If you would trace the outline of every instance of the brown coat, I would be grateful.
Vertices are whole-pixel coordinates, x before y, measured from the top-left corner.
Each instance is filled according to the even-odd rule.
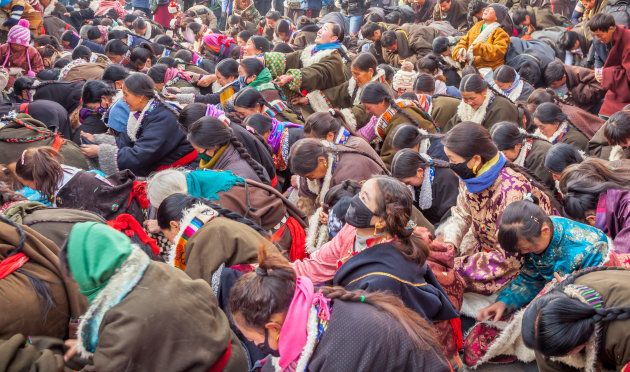
[[[566,84],[570,93],[569,102],[587,111],[589,110],[603,99],[605,93],[600,84],[595,78],[595,74],[593,69],[589,69],[577,66],[569,66],[565,66],[566,74]]]
[[[487,108],[486,115],[480,124],[489,130],[495,124],[499,122],[506,121],[517,123],[522,122],[519,116],[517,107],[506,97],[497,95],[492,103]],[[447,123],[446,131],[450,130],[455,125],[462,121],[458,114]]]
[[[545,166],[545,158],[548,151],[551,148],[552,144],[544,140],[534,139],[531,150],[525,159],[524,166],[537,176],[537,177],[549,190],[554,190],[555,184],[551,173]]]
[[[202,280],[192,280],[182,271],[159,262],[151,262],[140,280],[131,292],[119,303],[106,312],[101,323],[98,335],[98,344],[93,356],[94,364],[84,367],[81,371],[172,371],[194,371],[207,372],[224,353],[229,342],[231,342],[231,356],[224,371],[240,372],[247,370],[247,362],[244,350],[236,336],[231,330],[227,318],[218,305],[217,300],[208,284]]]
[[[212,274],[223,264],[228,267],[240,264],[255,263],[257,259],[257,249],[266,242],[260,234],[245,224],[223,217],[218,217],[203,225],[186,243],[184,262],[186,266],[185,272],[193,279],[202,279],[212,285]]]
[[[589,147],[589,139],[574,126],[570,124],[568,132],[563,136],[559,142],[568,144],[581,151],[587,152]]]
[[[29,148],[44,146],[52,146],[54,142],[54,136],[48,136],[39,140],[31,142],[12,142],[4,141],[0,142],[0,164],[9,164],[17,161],[20,157],[23,151]],[[64,164],[83,169],[88,169],[88,164],[79,146],[70,140],[64,139],[60,151],[64,158]],[[7,125],[0,128],[0,137],[5,138],[24,139],[30,137],[40,137],[42,134],[14,122],[8,122]],[[28,114],[18,114],[17,118],[27,123],[35,126],[39,128],[45,128],[45,124],[37,120],[33,119]]]
[[[246,186],[238,184],[227,191],[218,192],[219,199],[216,203],[253,221],[267,231],[273,231],[282,221],[285,216],[292,217],[296,219],[304,229],[308,226],[306,215],[292,203],[275,189],[267,185],[250,180],[246,180]],[[284,250],[290,250],[292,239],[289,228],[285,230],[281,237],[276,243]]]
[[[434,96],[432,100],[432,109],[431,116],[435,122],[436,126],[440,129],[441,133],[446,133],[447,129],[447,124],[449,120],[453,117],[457,115],[457,110],[461,100],[453,97],[447,96]]]
[[[604,301],[603,308],[620,307],[630,307],[630,288],[627,284],[630,280],[630,270],[605,270],[588,273],[576,278],[574,283],[592,288],[601,295]],[[620,371],[630,360],[630,325],[630,320],[615,320],[605,323],[597,358],[599,363],[604,364],[602,370],[613,370]],[[536,353],[536,360],[540,372],[562,371],[571,372],[583,370],[570,367],[563,363],[550,361],[540,353]]]
[[[432,42],[436,37],[443,36],[441,32],[435,28],[418,24],[403,24],[399,30],[395,31],[397,40],[397,51],[393,52],[383,47],[383,57],[386,63],[396,68],[400,68],[403,60],[412,62],[414,65],[421,58],[432,51]]]
[[[0,292],[2,296],[0,303],[0,339],[7,338],[18,333],[34,336],[48,336],[62,339],[69,337],[69,322],[71,318],[77,319],[87,308],[87,299],[79,293],[75,282],[67,276],[62,274],[58,257],[59,247],[51,241],[28,227],[22,225],[26,238],[22,252],[30,259],[21,267],[19,272],[15,271],[0,281]],[[15,250],[19,242],[19,236],[15,227],[0,221],[0,262]],[[40,298],[35,292],[28,276],[37,278],[49,289],[54,305],[50,310],[45,311]]]
[[[579,107],[574,106],[560,103],[559,106],[562,110],[568,116],[570,121],[583,132],[586,136],[590,138],[604,125],[605,121],[601,118],[586,111]]]
[[[84,63],[71,68],[68,72],[63,80],[66,81],[89,80],[100,80],[107,63]]]

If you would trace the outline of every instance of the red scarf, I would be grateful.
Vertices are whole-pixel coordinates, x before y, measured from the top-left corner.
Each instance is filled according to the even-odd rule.
[[[8,257],[1,261],[0,262],[0,280],[4,278],[20,268],[30,259],[23,253],[18,253]]]

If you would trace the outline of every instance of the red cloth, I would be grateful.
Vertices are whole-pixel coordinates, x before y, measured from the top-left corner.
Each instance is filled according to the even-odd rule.
[[[282,235],[287,227],[289,228],[291,235],[292,239],[291,246],[289,254],[289,258],[291,262],[298,260],[302,260],[309,257],[305,250],[305,246],[306,236],[303,228],[299,222],[293,217],[289,217],[284,225],[272,236],[272,240],[275,241],[279,240]]]
[[[119,231],[124,232],[127,236],[131,237],[137,235],[143,243],[149,245],[154,253],[158,255],[160,251],[155,239],[150,238],[144,230],[136,219],[132,216],[128,214],[121,214],[114,220],[107,221],[107,225]]]
[[[150,207],[150,202],[147,196],[146,182],[140,181],[133,181],[133,185],[131,190],[127,207],[129,207],[131,203],[132,199],[136,199],[142,209],[146,209]]]
[[[606,93],[603,104],[600,110],[599,114],[608,117],[617,112],[622,110],[624,106],[630,103],[630,48],[627,47],[630,45],[630,31],[624,25],[617,25],[612,37],[613,44],[602,70],[602,80],[601,84],[602,88]]]
[[[174,18],[175,14],[170,13],[168,10],[168,3],[163,5],[158,5],[153,17],[154,21],[161,25],[166,29],[171,29],[170,22]]]
[[[192,162],[196,160],[198,156],[198,154],[195,149],[192,152],[186,155],[173,163],[169,165],[164,165],[157,168],[158,172],[166,169],[173,168],[181,167],[187,165]]]
[[[227,349],[221,357],[208,371],[209,372],[221,372],[226,366],[229,361],[231,353],[231,340],[228,344],[228,345]]]
[[[29,259],[24,253],[18,253],[8,257],[1,261],[0,262],[0,279],[4,278],[23,266]]]

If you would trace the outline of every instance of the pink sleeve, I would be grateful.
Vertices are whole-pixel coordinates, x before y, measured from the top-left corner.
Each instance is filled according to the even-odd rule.
[[[346,256],[349,250],[351,250],[355,235],[355,228],[346,224],[333,239],[325,244],[317,251],[309,256],[311,257],[300,261],[296,261],[292,263],[293,268],[298,276],[305,276],[309,278],[316,284],[322,283],[332,279],[338,269],[338,262]]]
[[[357,132],[361,137],[365,138],[368,142],[372,142],[376,137],[375,131],[375,127],[378,120],[378,118],[374,116],[372,116],[370,120],[364,127],[360,128]]]

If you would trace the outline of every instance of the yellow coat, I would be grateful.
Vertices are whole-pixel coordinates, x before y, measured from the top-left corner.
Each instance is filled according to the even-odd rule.
[[[499,27],[489,37],[486,42],[480,43],[473,47],[472,51],[475,58],[472,65],[478,69],[488,67],[495,69],[505,63],[504,58],[510,43],[510,37],[503,29]],[[458,43],[453,50],[452,55],[455,60],[457,60],[457,55],[461,49],[467,50],[481,32],[484,21],[480,21],[474,25],[462,39]]]

